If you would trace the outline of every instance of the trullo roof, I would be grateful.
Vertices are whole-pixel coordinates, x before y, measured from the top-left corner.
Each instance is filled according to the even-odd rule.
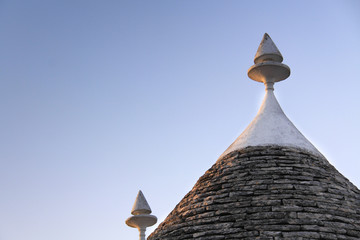
[[[289,67],[281,63],[283,59],[279,51],[269,36],[265,34],[255,58],[255,65],[249,69],[248,74],[251,79],[265,84],[266,92],[264,101],[256,117],[239,137],[235,141],[220,157],[214,165],[200,178],[192,189],[148,238],[150,240],[169,240],[192,239],[206,240],[243,239],[360,239],[360,190],[336,170],[314,146],[301,134],[285,115],[277,101],[273,92],[274,88],[274,83],[286,79],[290,74]]]

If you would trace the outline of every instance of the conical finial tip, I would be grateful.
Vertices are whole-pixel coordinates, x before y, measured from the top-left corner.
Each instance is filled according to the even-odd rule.
[[[132,209],[131,214],[135,215],[144,214],[149,214],[152,212],[150,207],[144,195],[140,189],[139,191],[136,198],[135,202]]]
[[[273,83],[284,80],[290,75],[290,69],[287,65],[280,63],[284,60],[280,52],[268,34],[269,33],[265,33],[256,53],[254,60],[255,64],[248,70],[248,75],[251,79],[256,81],[265,83],[267,90],[273,90]]]
[[[268,33],[265,33],[257,51],[254,60],[255,63],[259,63],[267,61],[272,61],[281,63],[283,60],[283,58],[280,52],[273,41],[272,40]]]

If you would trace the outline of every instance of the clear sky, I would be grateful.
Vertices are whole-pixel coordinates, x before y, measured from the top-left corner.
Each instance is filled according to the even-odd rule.
[[[130,212],[138,190],[142,190],[156,216],[162,221],[202,175],[245,128],[256,114],[264,94],[264,86],[247,78],[247,70],[253,63],[253,58],[264,33],[269,33],[283,55],[284,61],[293,71],[289,79],[275,85],[275,93],[285,113],[305,136],[318,148],[339,171],[359,187],[360,85],[359,71],[360,67],[360,1],[214,1],[210,0],[186,1],[155,1],[23,0],[1,0],[0,5],[0,183],[0,240],[99,240],[138,239],[138,230],[127,227],[124,222]]]

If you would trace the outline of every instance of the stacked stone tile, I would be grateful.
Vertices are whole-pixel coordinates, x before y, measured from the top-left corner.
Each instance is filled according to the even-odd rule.
[[[248,74],[251,79],[264,83],[266,87],[266,94],[260,110],[254,120],[226,151],[222,154],[218,160],[197,182],[193,188],[149,237],[148,240],[177,240],[188,239],[209,240],[232,239],[300,239],[344,239],[351,240],[360,239],[360,190],[336,170],[316,148],[302,135],[284,114],[273,93],[274,83],[286,79],[290,74],[290,68],[282,63],[283,57],[269,36],[266,33],[254,59],[255,64],[249,69]]]
[[[165,220],[148,239],[152,240],[159,239],[164,240],[197,239],[201,240],[232,239],[360,239],[360,191],[335,169],[325,158],[294,148],[274,146],[261,146],[259,147],[250,147],[230,153],[217,161],[198,181],[190,192],[186,195]]]

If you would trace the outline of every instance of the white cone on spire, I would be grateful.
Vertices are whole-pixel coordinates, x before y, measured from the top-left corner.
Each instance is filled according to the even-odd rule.
[[[139,191],[132,209],[131,214],[135,215],[144,214],[149,214],[152,212],[150,207],[143,194],[141,190],[139,190]]]
[[[266,88],[273,88],[274,83],[284,80],[289,77],[290,73],[290,69],[287,65],[280,63],[283,61],[283,57],[278,49],[271,39],[269,35],[265,33],[265,34],[262,40],[255,56],[254,61],[255,65],[249,68],[248,73],[249,78],[255,81],[262,82],[265,84]]]
[[[283,59],[280,52],[271,39],[268,34],[265,34],[254,59],[255,65],[249,68],[248,72],[248,76],[253,80],[264,83],[266,87],[266,94],[259,111],[256,116],[247,128],[242,133],[229,147],[220,157],[220,158],[231,152],[239,150],[251,146],[268,146],[272,145],[279,146],[284,146],[298,148],[312,153],[321,156],[323,155],[309,142],[286,116],[280,106],[274,95],[274,83],[284,80],[290,75],[290,68],[286,65],[281,63]]]
[[[283,60],[282,54],[280,52],[270,37],[267,33],[265,33],[261,42],[259,46],[254,59],[254,63],[258,63],[266,61],[273,61],[281,63]]]
[[[145,198],[145,197],[141,191],[140,189],[131,212],[134,216],[129,217],[126,221],[125,221],[127,225],[131,227],[136,228],[139,230],[139,239],[141,240],[145,240],[145,232],[147,227],[154,225],[157,221],[157,217],[152,215],[150,215],[151,211],[150,207]]]

